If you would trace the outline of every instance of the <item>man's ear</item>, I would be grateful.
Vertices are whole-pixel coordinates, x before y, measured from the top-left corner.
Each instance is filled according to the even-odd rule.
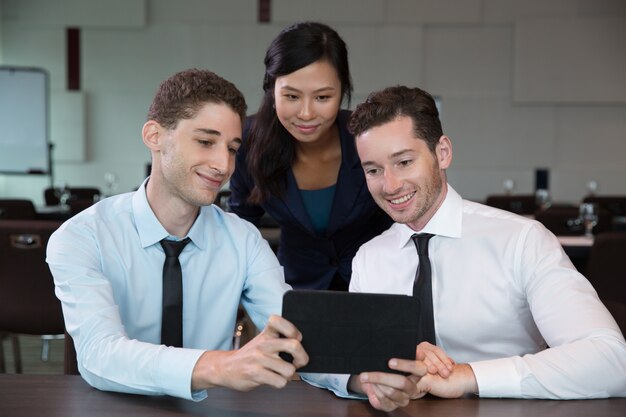
[[[142,131],[142,136],[144,144],[152,151],[157,151],[160,149],[162,136],[164,130],[161,125],[157,122],[152,120],[148,120],[143,126]]]
[[[452,145],[450,139],[446,136],[442,134],[436,147],[436,153],[440,169],[446,170],[451,164],[452,160]]]

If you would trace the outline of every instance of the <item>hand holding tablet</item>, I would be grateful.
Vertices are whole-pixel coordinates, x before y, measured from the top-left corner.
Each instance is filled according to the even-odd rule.
[[[308,365],[297,370],[301,372],[356,374],[373,371],[396,372],[388,367],[388,361],[392,358],[415,360],[418,333],[419,302],[415,297],[392,294],[352,293],[331,291],[309,290],[292,290],[284,294],[282,315],[297,327],[303,335],[302,344],[310,359]],[[287,359],[288,355],[280,355]]]

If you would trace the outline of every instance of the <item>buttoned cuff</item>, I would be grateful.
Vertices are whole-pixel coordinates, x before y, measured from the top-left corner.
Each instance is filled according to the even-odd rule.
[[[200,357],[205,351],[197,349],[164,348],[160,354],[155,377],[158,385],[162,387],[164,394],[181,398],[199,401],[207,397],[206,390],[191,391],[191,385],[193,370]]]
[[[510,398],[521,398],[521,380],[513,358],[503,358],[501,359],[489,360],[469,363],[473,371],[476,378],[480,397],[495,398],[507,397]]]
[[[301,373],[300,376],[304,381],[316,387],[330,390],[336,395],[341,398],[360,399],[366,399],[366,396],[349,392],[347,387],[350,376],[349,374],[330,374],[308,373]]]

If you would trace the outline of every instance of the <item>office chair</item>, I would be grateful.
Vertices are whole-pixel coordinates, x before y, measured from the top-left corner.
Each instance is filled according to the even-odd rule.
[[[617,216],[626,216],[626,196],[588,196],[583,199],[583,202],[588,203],[595,203],[601,208],[608,210],[612,215]]]
[[[70,200],[68,204],[69,206],[69,212],[70,216],[73,216],[81,212],[95,203],[94,202],[93,200],[84,200],[78,199],[76,200]]]
[[[60,301],[55,296],[53,279],[45,259],[46,245],[51,234],[60,226],[61,222],[36,220],[0,220],[0,281],[0,333],[43,335],[58,335],[64,333],[64,324]],[[21,357],[18,337],[12,336],[16,373],[22,373]],[[44,345],[48,342],[44,340]]]
[[[533,195],[491,195],[487,196],[485,203],[486,205],[509,211],[519,215],[528,214],[534,214],[537,208],[536,201],[536,197]]]
[[[71,201],[82,200],[94,202],[100,197],[101,193],[99,189],[94,187],[68,187],[69,195],[68,205]],[[57,187],[49,187],[44,190],[44,201],[47,206],[53,206],[61,204],[61,198],[62,190]]]
[[[65,331],[64,348],[64,374],[69,375],[77,375],[79,374],[77,362],[77,358],[74,343],[72,337]]]
[[[598,293],[599,297],[613,315],[620,327],[623,334],[626,334],[626,232],[610,232],[598,234],[595,238],[590,254],[587,266],[587,277]]]
[[[537,210],[535,214],[535,219],[543,224],[549,230],[554,234],[558,236],[576,236],[584,234],[584,225],[579,216],[579,207],[570,207],[556,206],[550,207],[544,210]],[[593,229],[594,234],[611,231],[611,216],[608,211],[599,209],[598,214],[598,223]]]
[[[13,219],[11,220],[19,219],[28,220],[37,218],[37,215],[34,204],[30,200],[24,199],[0,199],[0,220]]]
[[[23,199],[0,199],[0,220],[15,220],[19,219],[24,220],[31,220],[36,218],[37,216],[34,205],[31,200]],[[10,335],[6,333],[0,332],[0,373],[5,372],[6,368],[4,357],[4,346],[3,342],[5,338],[9,338],[11,341],[13,352],[19,351],[19,339],[14,335]]]
[[[626,196],[620,196],[616,195],[614,196],[588,196],[583,199],[583,203],[595,203],[601,209],[606,210],[611,213],[611,222],[613,231],[626,231],[626,224],[624,221],[626,218]]]

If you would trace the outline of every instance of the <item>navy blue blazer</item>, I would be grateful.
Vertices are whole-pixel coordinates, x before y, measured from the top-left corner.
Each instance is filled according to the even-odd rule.
[[[391,226],[392,221],[374,202],[367,188],[364,173],[357,154],[353,136],[347,131],[347,122],[350,112],[342,109],[338,115],[336,122],[339,127],[342,152],[342,160],[336,185],[335,195],[326,232],[316,233],[305,206],[292,171],[288,171],[286,181],[287,186],[284,195],[280,198],[273,196],[260,205],[250,205],[246,201],[254,184],[247,171],[245,151],[242,146],[236,157],[236,169],[230,181],[230,209],[241,217],[257,225],[265,211],[279,224],[281,230],[278,252],[278,259],[284,268],[286,282],[295,288],[320,289],[327,289],[337,274],[348,284],[351,276],[352,259],[359,247]],[[246,122],[244,130],[244,143],[253,117],[252,115]]]

